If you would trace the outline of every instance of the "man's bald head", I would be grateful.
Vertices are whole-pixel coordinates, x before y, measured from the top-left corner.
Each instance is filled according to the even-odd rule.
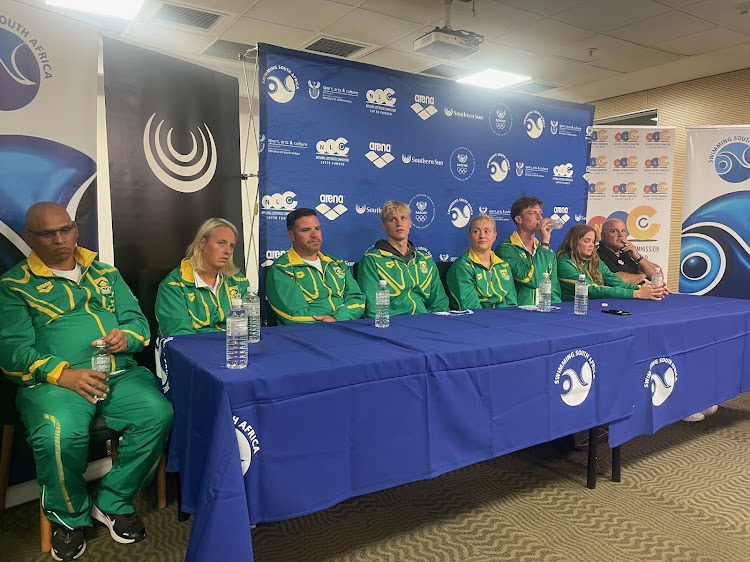
[[[26,212],[26,228],[23,232],[23,239],[44,263],[52,269],[70,270],[76,265],[73,256],[78,235],[76,224],[71,218],[65,208],[53,202],[40,202],[31,206]]]
[[[627,231],[625,225],[621,219],[612,218],[607,220],[602,224],[601,237],[601,244],[611,251],[614,252],[619,252],[624,246],[627,239]]]

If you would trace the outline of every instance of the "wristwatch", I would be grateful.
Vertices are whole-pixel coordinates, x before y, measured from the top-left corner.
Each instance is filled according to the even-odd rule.
[[[542,242],[539,244],[543,247],[549,248],[550,246],[551,245],[547,242]]]
[[[643,259],[643,256],[641,256],[638,258],[633,260],[635,264],[639,264]]]

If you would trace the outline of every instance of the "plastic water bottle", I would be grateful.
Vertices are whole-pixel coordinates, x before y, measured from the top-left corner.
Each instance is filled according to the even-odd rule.
[[[389,327],[390,309],[390,292],[385,280],[380,280],[378,288],[376,292],[376,307],[375,326],[379,328],[385,328]]]
[[[241,299],[232,299],[232,308],[227,315],[226,324],[226,367],[232,369],[241,369],[247,367],[248,363],[248,323]]]
[[[588,286],[586,281],[585,274],[581,273],[576,284],[575,289],[574,314],[581,315],[587,314],[588,302]]]
[[[93,354],[91,360],[91,369],[107,374],[111,374],[112,356],[107,350],[107,346],[103,340],[96,340],[96,349]]]
[[[242,306],[247,316],[248,326],[248,338],[250,343],[256,343],[260,341],[260,329],[261,325],[260,310],[260,299],[256,291],[252,291],[248,289],[242,299]]]
[[[538,310],[544,312],[550,312],[551,310],[552,284],[548,272],[543,272],[543,278],[540,284],[540,298],[538,306]]]
[[[651,280],[652,284],[657,285],[663,284],[664,280],[663,278],[663,274],[660,268],[658,266],[654,271],[652,275]]]

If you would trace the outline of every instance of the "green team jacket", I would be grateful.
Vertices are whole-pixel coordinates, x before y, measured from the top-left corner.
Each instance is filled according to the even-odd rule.
[[[489,270],[484,266],[473,250],[470,249],[456,260],[451,266],[447,274],[447,282],[451,307],[458,310],[486,308],[492,308],[517,305],[517,299],[515,286],[509,264],[494,254],[491,254],[491,265]]]
[[[315,321],[313,316],[333,315],[338,321],[356,319],[362,316],[365,306],[365,297],[344,261],[319,253],[323,272],[303,261],[292,247],[271,265],[266,276],[266,297],[269,304],[276,314],[279,324],[311,323]]]
[[[604,262],[599,261],[598,270],[602,276],[604,285],[594,284],[588,273],[588,268],[584,266],[582,272],[576,265],[569,255],[561,255],[558,261],[558,274],[563,301],[573,301],[575,296],[575,285],[581,272],[585,273],[588,286],[588,294],[590,299],[611,298],[633,298],[633,292],[639,289],[639,286],[626,282],[610,271]],[[582,264],[587,264],[589,260],[584,260]]]
[[[0,368],[12,381],[28,387],[38,383],[56,383],[65,368],[91,368],[91,357],[95,349],[90,343],[101,338],[114,328],[119,328],[127,335],[127,350],[114,355],[112,371],[131,368],[137,365],[131,356],[149,343],[150,332],[148,323],[131,291],[116,268],[95,260],[97,253],[77,246],[73,257],[81,267],[82,274],[78,283],[55,276],[34,252],[21,262],[0,277]]]
[[[535,238],[536,250],[533,256],[526,250],[516,231],[511,236],[496,246],[495,253],[509,264],[513,273],[516,288],[518,305],[536,305],[537,291],[545,272],[549,273],[552,286],[552,303],[561,302],[560,285],[558,281],[557,262],[554,252],[550,249],[541,246]]]
[[[358,266],[358,279],[367,298],[364,316],[375,317],[375,297],[380,279],[386,280],[390,290],[390,315],[395,316],[448,311],[448,301],[436,266],[433,260],[416,249],[412,258],[407,264],[401,256],[377,247],[364,255]]]
[[[195,287],[195,273],[188,259],[183,259],[179,267],[171,271],[159,285],[155,306],[155,313],[159,326],[158,333],[162,336],[222,331],[226,331],[226,314],[231,308],[231,300],[242,297],[249,287],[249,282],[240,272],[230,277],[224,277],[216,295],[207,287]]]

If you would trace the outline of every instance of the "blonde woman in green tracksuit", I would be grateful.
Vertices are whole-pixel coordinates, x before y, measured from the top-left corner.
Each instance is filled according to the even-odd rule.
[[[291,324],[338,321],[356,319],[363,315],[365,298],[359,286],[349,271],[349,266],[343,261],[321,253],[322,235],[316,211],[308,208],[298,208],[287,215],[288,234],[292,243],[292,248],[277,259],[269,269],[266,278],[266,297],[280,324]]]
[[[132,293],[116,268],[95,259],[97,253],[77,246],[78,229],[64,208],[49,201],[33,205],[27,212],[23,237],[32,250],[28,257],[0,277],[0,371],[18,386],[16,401],[35,459],[43,514],[53,523],[52,556],[59,561],[79,558],[86,549],[84,527],[92,526],[92,517],[106,525],[117,543],[131,543],[145,539],[145,528],[133,508],[132,496],[152,480],[173,422],[173,409],[162,393],[152,372],[137,365],[132,355],[149,344],[149,325]],[[96,414],[104,417],[109,428],[124,433],[115,464],[99,485],[94,499],[89,496],[83,475],[88,463],[89,425]],[[91,369],[91,358],[99,339],[112,355],[110,374]]]
[[[451,265],[447,275],[447,282],[451,307],[457,310],[516,306],[517,302],[515,286],[510,265],[491,251],[497,236],[495,222],[493,218],[486,214],[479,214],[471,219],[468,226],[468,236],[471,247]]]
[[[226,330],[226,316],[231,308],[231,300],[242,297],[249,287],[248,280],[240,273],[232,258],[237,236],[237,229],[233,224],[223,218],[210,218],[200,226],[179,267],[175,268],[159,285],[155,306],[160,336],[222,331]]]
[[[386,201],[381,212],[382,227],[386,233],[386,240],[379,240],[372,249],[363,256],[358,265],[358,280],[366,296],[365,317],[375,317],[375,294],[381,279],[385,280],[390,290],[390,315],[395,316],[448,311],[448,301],[436,265],[430,257],[415,249],[414,244],[407,239],[411,226],[411,210],[405,203],[396,201]]]

